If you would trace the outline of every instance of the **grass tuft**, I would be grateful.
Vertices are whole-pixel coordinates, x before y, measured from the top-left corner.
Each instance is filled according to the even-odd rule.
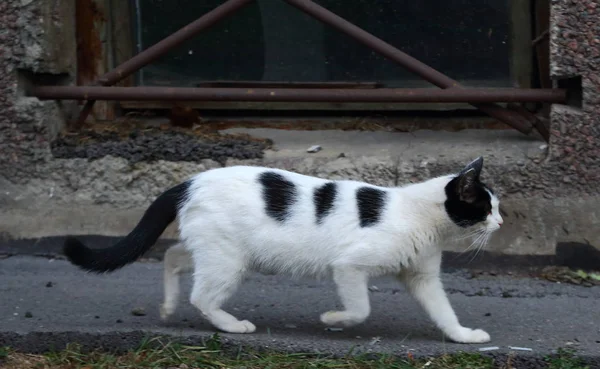
[[[17,353],[7,348],[0,348],[0,369],[23,369],[27,368],[42,369],[131,369],[135,368],[160,369],[226,368],[237,369],[454,369],[514,369],[511,364],[499,366],[492,357],[479,354],[462,352],[433,358],[416,359],[410,353],[403,357],[388,355],[347,355],[343,357],[335,357],[306,353],[257,352],[239,347],[235,350],[225,349],[219,335],[215,334],[198,346],[191,346],[156,338],[144,340],[137,349],[129,351],[121,355],[99,352],[85,353],[78,344],[69,344],[64,350],[43,355],[30,355]],[[546,358],[547,369],[589,369],[575,355],[574,351],[560,350],[557,355]]]
[[[590,367],[585,365],[581,358],[576,357],[574,350],[570,349],[559,349],[556,356],[546,358],[546,362],[549,364],[548,369],[590,369]]]

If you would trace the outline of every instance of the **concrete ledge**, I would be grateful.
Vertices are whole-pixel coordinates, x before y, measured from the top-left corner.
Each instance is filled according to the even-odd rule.
[[[490,240],[487,250],[499,253],[515,255],[549,255],[554,253],[557,242],[576,241],[596,245],[600,244],[600,240],[595,227],[598,223],[597,214],[600,203],[600,198],[577,199],[563,198],[551,200],[541,198],[519,199],[515,200],[509,198],[502,201],[502,209],[505,214],[505,225]],[[108,205],[79,204],[75,203],[33,208],[8,208],[0,214],[0,233],[9,238],[39,238],[51,236],[79,235],[124,236],[133,229],[145,211],[146,207],[119,208]],[[468,240],[445,245],[444,250],[460,252],[469,246]],[[163,234],[163,239],[177,239],[177,225],[175,221]]]
[[[264,159],[247,161],[229,160],[226,165],[258,165],[280,168],[327,178],[360,180],[386,186],[418,181],[457,170],[480,154],[485,157],[484,178],[500,195],[506,226],[491,239],[490,250],[508,254],[552,254],[558,241],[574,241],[600,245],[600,235],[594,231],[600,212],[600,197],[569,194],[548,198],[543,191],[544,186],[529,178],[529,165],[534,162],[544,162],[548,149],[544,143],[511,130],[444,132],[422,131],[413,133],[322,131],[293,131],[262,129],[237,129],[228,131],[249,133],[255,136],[272,138],[276,149],[266,152]],[[123,236],[133,228],[151,201],[164,190],[198,172],[220,166],[209,159],[200,163],[163,161],[132,164],[121,158],[106,157],[92,162],[82,159],[54,159],[38,167],[38,177],[29,179],[26,185],[0,181],[0,203],[3,207],[0,217],[0,234],[10,238],[34,238],[50,236],[93,234],[107,236]],[[307,154],[306,149],[316,143],[324,148],[316,154]],[[162,237],[176,238],[176,228],[173,224]],[[465,244],[446,245],[447,250],[459,251],[465,249]]]

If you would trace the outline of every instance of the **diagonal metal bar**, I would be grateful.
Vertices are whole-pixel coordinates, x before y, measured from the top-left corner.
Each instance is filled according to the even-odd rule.
[[[253,2],[255,0],[229,0],[187,25],[150,47],[146,49],[99,78],[94,85],[110,86],[115,84],[152,62],[164,55],[168,52],[202,31],[209,28],[225,18],[233,14],[243,7]],[[88,100],[80,113],[77,123],[79,127],[83,124],[93,108],[95,100]]]
[[[284,0],[289,4],[318,20],[342,32],[376,52],[393,61],[431,83],[445,89],[462,87],[458,82],[389,44],[314,2],[310,0]],[[480,110],[528,135],[533,129],[533,123],[537,121],[536,117],[532,114],[507,110],[496,104],[489,104],[471,104]]]

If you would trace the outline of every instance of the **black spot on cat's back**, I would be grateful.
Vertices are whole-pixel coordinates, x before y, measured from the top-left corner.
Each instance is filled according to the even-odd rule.
[[[297,190],[295,185],[281,174],[274,172],[265,172],[259,175],[258,181],[263,187],[262,191],[263,199],[265,203],[265,211],[267,215],[280,222],[284,222],[288,218],[291,213],[291,209],[297,198]]]
[[[317,224],[321,224],[323,220],[331,211],[333,207],[337,194],[337,184],[334,182],[329,182],[317,188],[314,191],[313,200],[315,207]]]
[[[356,194],[358,209],[359,221],[361,227],[367,227],[375,225],[380,221],[384,208],[387,197],[387,192],[383,190],[371,187],[362,187],[357,190]]]

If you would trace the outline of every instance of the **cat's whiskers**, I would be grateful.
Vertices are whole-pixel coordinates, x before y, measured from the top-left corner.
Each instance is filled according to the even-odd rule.
[[[476,229],[475,231],[471,232],[470,236],[474,237],[471,243],[466,249],[461,252],[461,255],[473,250],[477,250],[480,246],[479,245],[483,242],[485,242],[485,238],[487,231],[484,229]]]
[[[474,237],[471,243],[467,249],[467,251],[468,251],[474,248],[475,249],[477,249],[477,246],[480,241],[484,236],[484,231],[479,231],[477,237]]]
[[[483,250],[487,244],[491,234],[492,233],[484,229],[484,231],[481,236],[477,239],[478,241],[476,247],[475,252],[471,260],[472,261],[477,257],[481,250]]]
[[[485,247],[488,237],[486,234],[483,239],[480,241],[478,246],[475,251],[474,255],[472,256],[471,261],[475,260],[481,251]]]
[[[455,241],[459,241],[467,239],[475,236],[476,235],[481,233],[485,230],[478,228],[474,229],[462,234],[457,235],[454,239]]]

